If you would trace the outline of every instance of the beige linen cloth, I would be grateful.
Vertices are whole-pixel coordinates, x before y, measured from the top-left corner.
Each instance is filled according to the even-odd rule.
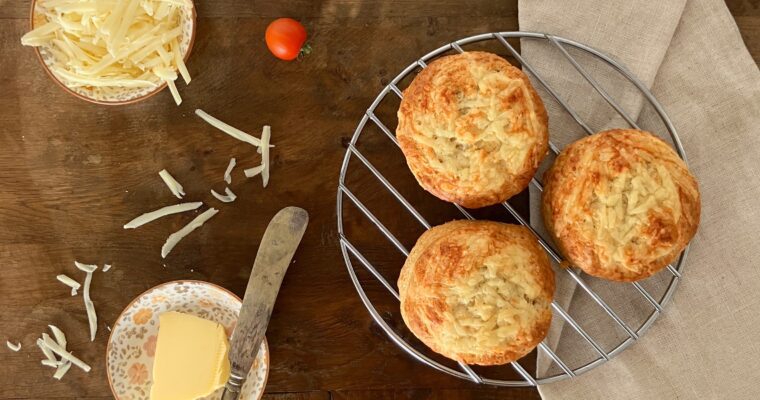
[[[538,387],[544,399],[760,399],[760,201],[760,72],[743,44],[740,34],[725,4],[717,0],[618,1],[602,0],[519,0],[520,30],[552,33],[590,45],[623,63],[653,92],[668,113],[683,142],[691,170],[699,181],[702,197],[702,221],[687,258],[682,279],[671,302],[647,333],[616,358],[576,378]],[[579,113],[580,117],[596,130],[627,125],[556,50],[544,41],[522,40],[522,54]],[[557,300],[608,350],[627,335],[561,270],[558,274]],[[577,51],[570,51],[640,126],[663,135],[667,132],[653,111],[636,90],[609,67]],[[653,308],[627,284],[611,284],[583,275],[589,283],[631,327],[637,328]],[[574,367],[599,357],[578,334],[555,317],[548,341],[560,357]],[[585,134],[555,101],[547,100],[552,140],[561,147]],[[670,278],[666,272],[641,283],[650,293],[662,293]],[[554,375],[559,369],[543,354],[539,354],[538,375]],[[535,205],[540,194],[533,193],[533,225],[541,229],[541,221]],[[538,87],[544,100],[551,97]]]

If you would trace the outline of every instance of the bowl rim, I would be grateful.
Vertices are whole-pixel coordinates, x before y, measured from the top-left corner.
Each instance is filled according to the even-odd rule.
[[[44,61],[38,47],[34,46],[34,50],[37,58],[47,75],[60,87],[67,93],[75,97],[88,102],[101,105],[108,105],[112,106],[134,104],[152,97],[167,87],[165,82],[146,94],[129,100],[117,101],[106,101],[94,99],[75,92],[58,79],[52,72]],[[194,0],[189,0],[193,4],[191,16],[192,24],[191,35],[187,51],[183,58],[186,63],[192,51],[196,37],[197,25],[197,14]],[[38,0],[32,0],[29,15],[29,29],[34,30],[34,22],[35,10]]]
[[[144,291],[135,297],[127,304],[114,321],[114,325],[121,320],[125,312],[133,306],[135,302],[151,292],[163,287],[175,284],[194,283],[208,286],[226,293],[242,304],[242,299],[233,292],[219,285],[204,281],[187,279],[169,281],[156,285]],[[107,342],[105,357],[105,364],[109,387],[115,400],[119,400],[113,386],[113,381],[109,367],[108,356],[111,350],[111,345],[115,329],[111,329]],[[265,374],[262,389],[258,396],[255,400],[261,400],[264,394],[270,371],[270,358],[268,341],[265,335],[263,342],[266,350],[265,355]]]

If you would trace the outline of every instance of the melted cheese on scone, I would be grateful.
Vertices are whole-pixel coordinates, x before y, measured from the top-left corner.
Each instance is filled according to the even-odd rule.
[[[699,219],[700,201],[697,183],[683,162],[666,143],[647,132],[632,130],[613,130],[590,136],[574,143],[564,150],[546,174],[543,201],[544,218],[548,229],[563,253],[572,263],[590,274],[610,279],[628,281],[645,278],[660,270],[675,259],[695,233]]]

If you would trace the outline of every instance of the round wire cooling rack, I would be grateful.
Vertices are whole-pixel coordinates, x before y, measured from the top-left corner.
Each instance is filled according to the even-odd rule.
[[[573,316],[555,301],[552,305],[553,315],[575,330],[596,355],[593,361],[572,365],[559,357],[545,341],[539,344],[538,351],[543,353],[562,371],[550,376],[540,377],[527,371],[517,360],[510,364],[521,380],[490,379],[476,372],[467,364],[457,363],[458,369],[434,360],[427,349],[414,347],[399,331],[405,329],[392,326],[383,317],[370,298],[357,274],[352,257],[360,263],[395,299],[399,299],[398,291],[347,237],[344,222],[350,221],[344,215],[344,198],[348,199],[403,256],[408,256],[409,251],[375,214],[347,187],[347,178],[351,172],[350,161],[355,158],[400,204],[426,230],[432,226],[422,215],[357,148],[357,142],[371,122],[397,147],[389,149],[400,151],[395,136],[375,112],[379,104],[388,96],[404,97],[399,82],[413,75],[416,69],[426,67],[428,62],[447,52],[464,52],[463,46],[486,41],[496,41],[512,55],[532,77],[576,122],[589,136],[594,132],[533,67],[507,40],[527,38],[549,42],[632,128],[639,129],[636,123],[566,49],[573,48],[602,60],[636,87],[652,107],[666,128],[680,157],[686,161],[684,149],[672,123],[662,107],[644,84],[619,63],[601,52],[581,43],[549,34],[530,32],[501,32],[476,35],[455,41],[432,51],[409,65],[383,88],[362,117],[347,148],[341,169],[337,195],[337,221],[340,247],[351,279],[363,303],[374,320],[393,342],[414,358],[432,368],[450,375],[477,383],[499,386],[535,386],[573,377],[600,365],[619,354],[646,332],[671,298],[680,279],[688,246],[675,262],[658,274],[666,274],[667,285],[659,296],[653,295],[638,282],[631,283],[635,290],[651,307],[651,311],[639,327],[632,327],[589,285],[580,272],[571,268],[562,269],[585,295],[625,333],[622,341],[614,346],[605,346],[587,332]],[[557,250],[507,201],[501,205],[515,220],[529,229],[552,259],[559,263],[563,261]],[[474,219],[470,212],[458,205],[454,205],[465,219]],[[541,182],[534,177],[530,184],[540,191],[544,189]],[[549,147],[555,155],[560,151],[551,141]],[[609,283],[614,286],[623,283]]]

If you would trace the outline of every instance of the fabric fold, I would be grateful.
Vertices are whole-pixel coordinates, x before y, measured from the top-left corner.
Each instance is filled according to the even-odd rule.
[[[754,237],[760,229],[760,137],[760,72],[745,47],[729,11],[722,2],[699,0],[665,2],[580,0],[572,3],[557,1],[519,1],[521,30],[551,33],[584,43],[619,60],[649,87],[668,113],[682,140],[691,169],[699,181],[703,206],[701,224],[685,265],[684,276],[673,299],[648,332],[616,358],[578,377],[538,388],[545,399],[579,399],[759,398],[760,381],[753,379],[760,350],[760,341],[750,340],[760,328],[760,315],[756,311],[760,301],[753,293],[760,288],[760,271],[754,265]],[[523,40],[521,52],[559,90],[594,130],[627,126],[559,53],[545,42]],[[619,330],[609,329],[609,317],[560,270],[557,299],[582,326],[608,349],[627,336]],[[652,107],[646,104],[637,91],[609,69],[577,52],[571,52],[642,127],[665,136],[666,131]],[[585,279],[626,322],[636,329],[651,310],[650,303],[617,301],[619,291],[635,290],[629,285],[608,283],[583,275]],[[549,344],[559,356],[577,366],[596,354],[576,354],[588,345],[574,331],[557,320],[550,333]],[[559,147],[585,135],[558,105],[548,100],[551,138]],[[658,293],[670,280],[665,272],[642,282],[644,287]],[[537,207],[541,193],[532,193],[532,222],[539,230],[543,226]],[[538,375],[555,373],[545,358],[539,357]]]

